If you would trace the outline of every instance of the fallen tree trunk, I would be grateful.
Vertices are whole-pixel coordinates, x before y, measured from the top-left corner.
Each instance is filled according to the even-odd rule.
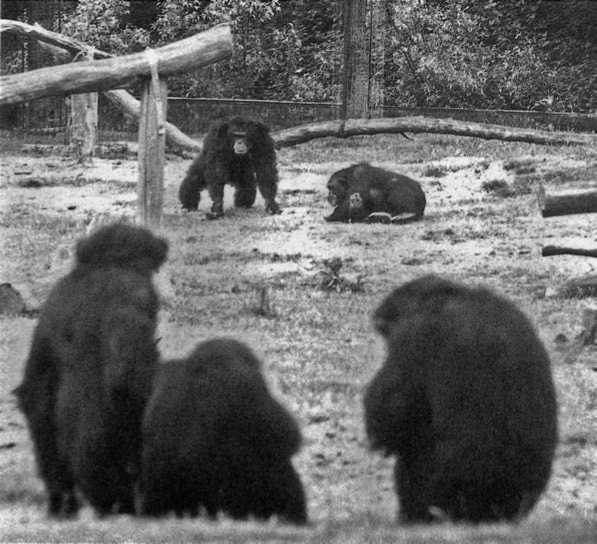
[[[125,56],[43,68],[19,74],[0,77],[0,106],[19,103],[46,96],[106,90],[121,87],[137,77],[150,75],[150,64],[145,51]],[[206,31],[154,50],[158,72],[165,76],[178,72],[211,64],[230,56],[232,51],[232,41],[230,25],[224,23]]]
[[[311,123],[275,132],[272,136],[278,148],[296,145],[318,138],[330,136],[343,138],[360,135],[369,135],[383,133],[439,133],[508,141],[516,141],[543,144],[597,145],[597,138],[591,135],[574,133],[524,129],[490,124],[457,121],[449,119],[436,119],[417,116],[413,117],[363,119],[354,119]]]
[[[52,31],[48,31],[38,24],[32,25],[10,20],[0,20],[0,31],[14,32],[37,39],[43,49],[50,53],[61,63],[71,62],[76,56],[82,52],[90,49],[86,44]],[[124,89],[113,89],[104,91],[104,95],[128,116],[138,122],[140,117],[140,102]],[[166,122],[165,124],[167,143],[172,146],[197,152],[201,151],[201,144],[188,136],[173,124]],[[94,58],[112,58],[110,54],[91,47]]]
[[[592,257],[597,258],[597,249],[590,249],[574,248],[561,246],[557,246],[549,245],[542,248],[542,256],[547,257],[551,256],[564,255],[576,255],[581,256]]]
[[[537,193],[538,203],[541,210],[542,217],[549,217],[574,214],[587,213],[597,213],[597,191],[593,190],[589,191],[579,191],[573,192],[552,194],[550,195],[546,194],[544,186],[540,186]]]

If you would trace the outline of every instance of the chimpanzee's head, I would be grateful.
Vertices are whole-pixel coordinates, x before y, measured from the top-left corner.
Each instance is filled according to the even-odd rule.
[[[332,175],[327,184],[328,194],[328,202],[334,207],[339,205],[347,199],[348,195],[348,179],[342,169]]]
[[[232,147],[235,155],[243,156],[247,154],[249,150],[249,147],[247,139],[247,132],[245,131],[236,130],[232,132]]]

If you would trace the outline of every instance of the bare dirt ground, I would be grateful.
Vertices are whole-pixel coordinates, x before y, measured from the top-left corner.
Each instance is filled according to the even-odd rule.
[[[226,191],[225,216],[216,222],[203,219],[210,203],[205,192],[198,213],[180,212],[175,192],[190,161],[170,156],[167,166],[163,235],[171,242],[170,258],[164,275],[166,299],[160,322],[160,346],[165,358],[183,355],[199,340],[218,334],[235,335],[250,343],[264,360],[272,383],[302,424],[306,443],[296,462],[308,493],[310,514],[315,523],[348,522],[368,515],[391,523],[397,511],[391,476],[392,461],[368,452],[360,413],[362,389],[383,360],[383,346],[368,321],[372,311],[391,287],[425,273],[440,273],[464,282],[487,284],[516,301],[534,322],[551,355],[559,395],[561,440],[550,486],[528,523],[550,523],[561,518],[581,523],[597,515],[594,481],[597,477],[597,347],[575,348],[583,307],[597,303],[597,298],[557,296],[557,288],[567,279],[596,271],[595,259],[568,256],[541,258],[542,244],[597,247],[597,215],[573,215],[545,220],[540,217],[534,192],[540,182],[548,189],[597,187],[597,153],[587,149],[484,142],[465,138],[418,136],[413,143],[396,135],[315,142],[279,151],[281,216],[265,216],[260,196],[253,210],[232,209],[232,189]],[[38,157],[6,153],[0,156],[0,241],[2,249],[0,280],[26,285],[36,299],[43,300],[54,281],[69,269],[71,246],[98,214],[112,219],[135,216],[136,162],[129,159],[96,159],[90,168],[57,156]],[[10,392],[19,381],[35,320],[27,317],[0,317],[3,338],[0,343],[0,472],[7,487],[0,494],[0,524],[17,524],[21,532],[4,534],[18,538],[43,520],[43,489],[35,475],[29,439]],[[362,160],[409,175],[421,181],[428,203],[424,221],[406,225],[327,224],[322,218],[331,211],[325,200],[325,183],[333,171]],[[341,258],[339,290],[326,291],[322,286],[327,258]],[[361,277],[362,290],[340,289]],[[270,306],[264,310],[259,294],[266,289]]]

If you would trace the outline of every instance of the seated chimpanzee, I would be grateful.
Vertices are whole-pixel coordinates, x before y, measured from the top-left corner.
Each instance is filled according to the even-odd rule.
[[[417,220],[422,218],[426,203],[425,195],[419,183],[412,179],[400,174],[372,166],[367,163],[360,163],[338,171],[333,174],[327,184],[328,192],[328,201],[334,208],[333,212],[324,219],[328,221],[363,222],[381,222],[404,223]]]
[[[188,357],[163,363],[155,378],[153,392],[144,416],[141,491],[142,497],[141,513],[150,516],[161,516],[173,511],[180,516],[186,514],[197,515],[203,508],[211,518],[221,511],[238,520],[253,516],[260,520],[275,515],[288,522],[302,524],[307,521],[306,501],[302,484],[292,464],[291,458],[300,448],[301,433],[293,417],[270,393],[261,370],[261,363],[247,346],[230,338],[217,338],[200,343]]]
[[[528,318],[511,302],[485,288],[470,288],[436,276],[428,275],[409,282],[392,291],[376,310],[373,321],[387,343],[387,358],[368,386],[364,400],[366,429],[373,448],[397,457],[394,474],[402,521],[408,523],[448,520],[478,523],[517,520],[528,513],[540,497],[548,481],[557,441],[557,404],[548,354]]]
[[[270,135],[268,127],[261,123],[236,117],[228,121],[219,121],[212,123],[204,140],[202,150],[189,167],[179,189],[179,199],[183,207],[188,210],[197,210],[200,199],[200,191],[207,188],[212,201],[211,211],[206,216],[211,219],[223,216],[223,204],[224,186],[228,184],[235,187],[234,206],[249,208],[254,204],[257,186],[265,202],[265,210],[273,215],[281,212],[275,199],[277,191],[278,176],[274,143]]]

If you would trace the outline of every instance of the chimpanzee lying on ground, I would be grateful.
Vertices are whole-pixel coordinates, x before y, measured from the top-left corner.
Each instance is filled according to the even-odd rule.
[[[192,163],[179,189],[179,198],[183,208],[196,211],[200,198],[200,191],[207,187],[212,201],[212,207],[207,217],[213,219],[223,215],[223,205],[224,185],[229,184],[235,186],[234,206],[249,208],[254,204],[257,186],[265,202],[265,208],[267,212],[274,214],[280,213],[280,208],[275,199],[277,191],[278,177],[274,144],[267,127],[261,123],[251,121],[236,117],[228,121],[221,121],[212,123],[205,138],[202,150]]]
[[[75,267],[55,285],[44,305],[34,334],[22,382],[15,392],[28,423],[40,475],[45,483],[49,499],[48,512],[51,516],[72,516],[80,508],[74,491],[78,488],[100,515],[134,511],[134,482],[140,460],[141,419],[158,355],[154,335],[158,302],[150,277],[166,259],[168,244],[144,229],[125,224],[114,224],[99,229],[77,244]]]
[[[250,349],[235,340],[223,338],[200,343],[187,358],[164,363],[156,376],[152,396],[147,406],[143,424],[143,453],[141,486],[143,515],[160,516],[172,511],[179,515],[197,515],[202,507],[211,518],[222,511],[235,518],[244,519],[251,515],[261,520],[276,515],[289,522],[300,524],[307,522],[305,498],[302,484],[290,460],[300,447],[301,435],[296,422],[283,406],[271,396],[261,372],[261,365]]]
[[[403,223],[417,220],[423,217],[426,201],[425,195],[419,183],[403,175],[372,166],[367,163],[360,163],[338,171],[333,174],[327,184],[329,193],[328,200],[334,208],[333,213],[326,217],[325,221],[372,222],[384,222]]]
[[[374,315],[376,326],[387,342],[387,359],[367,388],[364,400],[366,429],[373,448],[396,455],[395,483],[400,505],[400,519],[405,522],[423,522],[446,518],[456,521],[485,522],[516,519],[528,513],[539,498],[549,479],[557,438],[557,408],[548,355],[528,319],[510,302],[483,288],[470,288],[433,276],[425,276],[396,288],[381,304]]]

